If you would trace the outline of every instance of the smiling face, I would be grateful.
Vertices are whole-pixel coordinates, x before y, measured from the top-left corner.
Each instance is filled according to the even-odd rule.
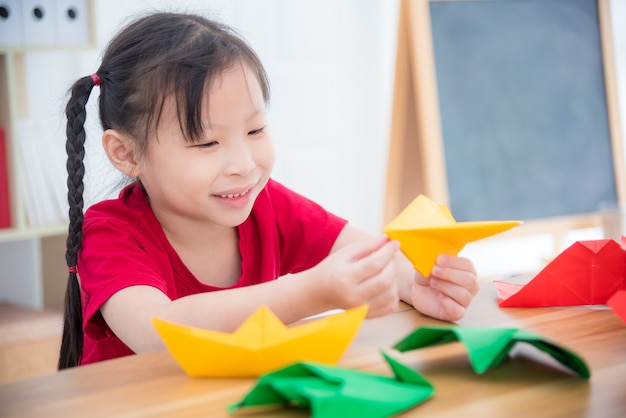
[[[214,79],[208,91],[208,96],[203,106],[204,136],[195,143],[187,142],[181,130],[173,100],[166,100],[161,121],[156,133],[156,138],[151,139],[145,154],[138,162],[137,173],[148,195],[153,211],[165,229],[178,228],[205,230],[207,228],[234,227],[242,223],[250,214],[254,201],[269,179],[274,161],[274,150],[267,122],[266,107],[260,85],[254,73],[245,65],[237,64]]]

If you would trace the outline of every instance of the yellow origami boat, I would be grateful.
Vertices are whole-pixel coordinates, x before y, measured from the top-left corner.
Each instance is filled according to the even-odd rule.
[[[388,237],[399,241],[402,251],[413,264],[416,270],[425,277],[429,275],[439,254],[457,255],[467,243],[488,237],[520,225],[521,221],[514,220],[500,221],[456,222],[446,205],[439,205],[425,195],[419,195],[394,219],[383,230]]]
[[[285,326],[266,306],[262,306],[256,311],[233,333],[224,333],[176,324],[157,318],[153,318],[153,323],[169,351],[186,373],[192,377],[256,377],[299,361],[309,361],[330,364],[336,364],[353,339],[367,313],[367,304],[343,312],[311,320],[303,324],[290,327]]]

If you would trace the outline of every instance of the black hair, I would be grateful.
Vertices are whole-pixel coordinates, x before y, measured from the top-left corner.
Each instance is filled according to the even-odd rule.
[[[94,85],[100,84],[99,117],[103,129],[115,129],[126,134],[135,141],[135,151],[139,156],[146,151],[149,139],[158,127],[166,99],[174,98],[179,124],[184,137],[188,142],[197,142],[203,137],[203,107],[213,79],[234,66],[245,64],[254,72],[260,85],[265,102],[269,102],[269,85],[265,71],[258,57],[248,44],[229,27],[198,15],[176,13],[158,12],[136,19],[125,27],[107,46],[100,66],[94,76],[85,76],[75,82],[70,90],[71,96],[65,109],[67,120],[66,141],[68,181],[69,225],[65,258],[69,269],[69,275],[65,298],[64,326],[58,368],[63,369],[80,365],[83,348],[83,324],[79,278],[76,267],[82,239],[83,213],[84,170],[86,105]]]

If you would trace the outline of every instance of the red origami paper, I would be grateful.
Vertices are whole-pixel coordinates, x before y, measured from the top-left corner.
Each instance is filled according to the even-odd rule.
[[[620,290],[615,293],[608,301],[607,303],[616,314],[626,323],[626,290]]]
[[[502,307],[536,307],[590,305],[605,304],[619,290],[626,290],[626,250],[615,241],[610,239],[578,241],[566,249],[532,279],[524,285],[495,281],[498,297],[498,304]]]

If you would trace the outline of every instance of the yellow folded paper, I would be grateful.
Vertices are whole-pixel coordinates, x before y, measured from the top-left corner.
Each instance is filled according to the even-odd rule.
[[[340,358],[354,337],[367,313],[367,305],[339,313],[311,320],[303,324],[290,327],[285,326],[266,306],[262,306],[254,313],[233,333],[226,333],[175,324],[158,318],[153,318],[153,323],[171,354],[188,375],[194,377],[256,377],[268,372],[299,361],[310,361],[334,365]]]
[[[506,221],[456,222],[446,205],[439,205],[425,195],[420,195],[412,202],[394,219],[383,230],[388,237],[399,241],[402,251],[413,264],[416,270],[424,276],[429,275],[439,254],[457,255],[467,243],[491,236],[517,226],[523,222],[514,220]]]

